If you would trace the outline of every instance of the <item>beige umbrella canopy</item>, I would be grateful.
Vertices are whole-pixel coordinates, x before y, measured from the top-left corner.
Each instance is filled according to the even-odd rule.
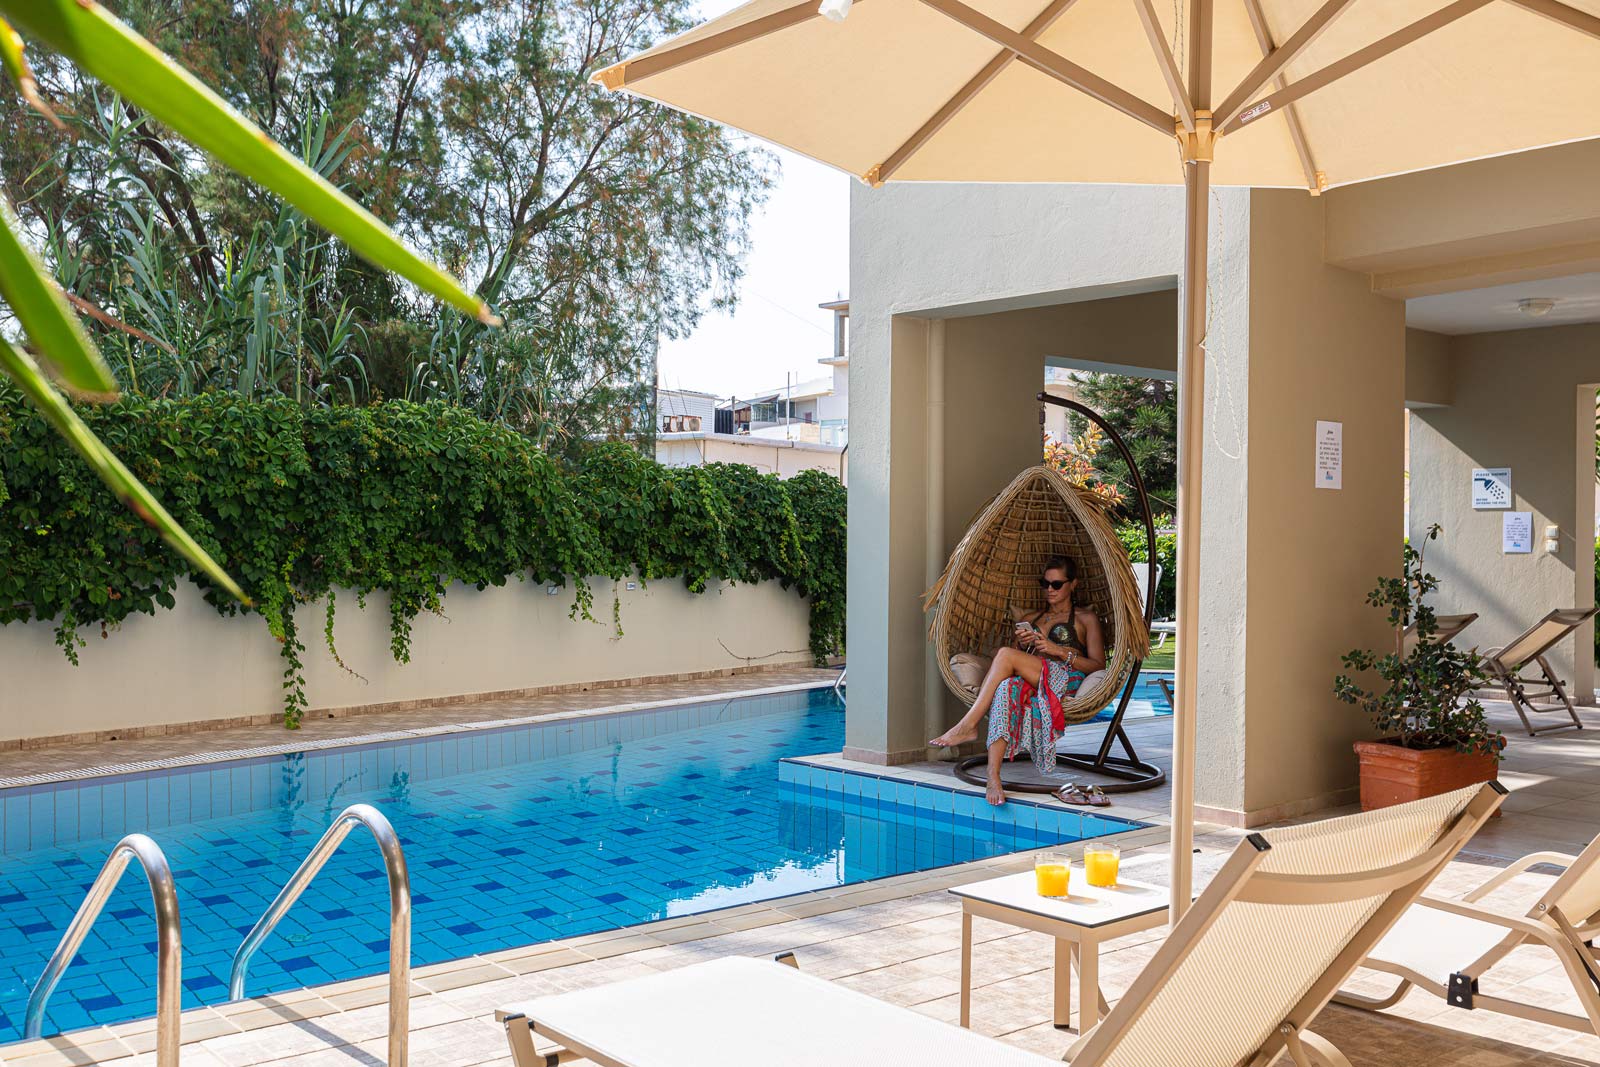
[[[1183,357],[1180,362],[1178,663],[1173,756],[1173,918],[1189,903],[1198,605],[1199,500],[1206,294],[1207,202],[1210,184],[1326,188],[1600,135],[1600,0],[1177,0],[1159,10],[1156,0],[865,0],[756,0],[596,75],[606,85],[714,119],[844,170],[873,185],[889,181],[1183,183],[1187,189]]]

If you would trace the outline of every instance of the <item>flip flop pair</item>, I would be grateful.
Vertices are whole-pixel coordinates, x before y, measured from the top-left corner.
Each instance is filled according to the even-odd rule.
[[[1103,807],[1110,806],[1110,801],[1102,789],[1094,784],[1086,788],[1074,782],[1063,786],[1055,792],[1055,796],[1063,802],[1070,805]]]

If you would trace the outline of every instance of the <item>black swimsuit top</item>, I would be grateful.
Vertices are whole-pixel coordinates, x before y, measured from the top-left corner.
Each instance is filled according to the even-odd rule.
[[[1077,637],[1074,622],[1058,622],[1053,624],[1045,635],[1049,641],[1065,648],[1069,648],[1078,653],[1087,655],[1087,650]],[[1042,612],[1034,617],[1034,624],[1037,628],[1038,619],[1044,616]]]

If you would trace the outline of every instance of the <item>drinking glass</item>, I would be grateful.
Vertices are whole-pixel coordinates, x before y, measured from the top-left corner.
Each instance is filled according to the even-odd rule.
[[[1069,856],[1053,853],[1043,853],[1036,856],[1035,863],[1036,891],[1039,896],[1050,898],[1064,898],[1068,896],[1068,888],[1070,877],[1070,860]]]

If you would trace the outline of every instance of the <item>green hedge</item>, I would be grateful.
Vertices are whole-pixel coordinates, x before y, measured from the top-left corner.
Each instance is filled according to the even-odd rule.
[[[170,606],[179,579],[194,578],[218,612],[257,611],[282,645],[285,667],[285,724],[294,727],[306,706],[297,605],[326,596],[323,640],[333,654],[334,589],[391,594],[392,655],[399,663],[409,659],[412,621],[422,611],[437,611],[451,581],[483,588],[514,578],[574,586],[572,617],[592,620],[593,594],[583,577],[682,579],[697,593],[711,580],[778,581],[810,599],[811,650],[818,660],[844,649],[845,489],[831,476],[811,471],[785,482],[742,465],[666,468],[623,444],[596,445],[572,466],[553,459],[519,435],[445,404],[387,403],[361,408],[303,408],[288,399],[248,400],[220,393],[182,401],[136,400],[82,410],[89,424],[244,587],[255,604],[243,609],[189,570],[139,518],[123,508],[14,392],[0,394],[0,622],[54,620],[58,644],[75,664],[85,626],[106,630],[133,614]],[[616,601],[611,623],[622,630]]]
[[[1176,575],[1176,537],[1174,533],[1160,533],[1164,529],[1170,529],[1175,522],[1169,513],[1155,516],[1157,561],[1162,571],[1155,598],[1156,618],[1173,618],[1175,611]],[[1123,546],[1136,565],[1148,562],[1146,530],[1141,522],[1128,522],[1117,526],[1116,533]]]

